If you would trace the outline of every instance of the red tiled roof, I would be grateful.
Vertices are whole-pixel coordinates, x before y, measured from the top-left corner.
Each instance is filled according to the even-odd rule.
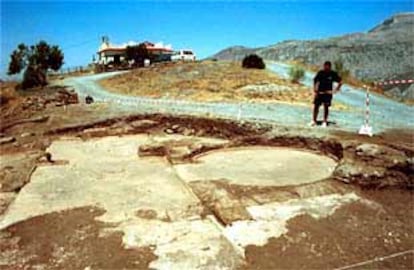
[[[155,50],[164,51],[172,52],[173,50],[166,48],[161,48],[151,47],[147,47],[147,50],[152,50],[157,51]]]
[[[147,50],[152,51],[157,51],[172,52],[173,50],[166,48],[149,47],[147,47]],[[99,51],[98,53],[100,53],[110,51],[124,51],[127,49],[125,48],[113,48],[109,47]]]
[[[125,48],[106,48],[97,52],[100,53],[108,51],[124,51],[127,49]]]

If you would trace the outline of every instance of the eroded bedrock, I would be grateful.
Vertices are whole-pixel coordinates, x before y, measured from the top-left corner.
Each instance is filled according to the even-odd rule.
[[[234,184],[245,185],[270,186],[284,186],[299,185],[309,183],[328,178],[335,169],[336,163],[334,160],[328,157],[304,151],[278,147],[243,147],[224,150],[218,150],[209,152],[197,158],[195,163],[178,165],[175,166],[180,178],[188,182],[203,180],[227,180]]]
[[[0,229],[20,238],[18,225],[55,212],[64,216],[67,210],[85,207],[96,207],[103,211],[93,219],[107,225],[99,229],[99,235],[105,237],[122,232],[122,246],[128,250],[142,250],[152,246],[151,252],[157,256],[149,263],[149,267],[159,269],[233,269],[244,264],[245,248],[249,245],[265,246],[269,239],[279,237],[288,231],[287,221],[299,215],[309,215],[316,219],[326,218],[345,204],[360,202],[367,206],[372,206],[350,190],[345,189],[340,192],[330,186],[329,181],[319,181],[330,176],[336,165],[335,161],[327,157],[308,152],[285,148],[255,147],[230,148],[206,152],[189,163],[177,165],[164,156],[139,156],[138,150],[142,145],[165,143],[167,152],[174,153],[174,147],[184,148],[202,144],[226,145],[227,141],[200,137],[165,135],[133,135],[118,137],[104,137],[84,141],[76,138],[67,138],[56,141],[47,149],[55,162],[39,165],[32,175],[31,180],[20,192],[0,221]],[[211,201],[219,205],[215,209],[202,194],[211,192],[211,180],[227,181],[236,187],[267,187],[294,186],[312,191],[298,191],[279,196],[278,190],[272,190],[278,200],[273,200],[269,193],[251,194],[252,200],[246,202],[218,188],[213,191]],[[231,215],[239,211],[246,213],[235,220]],[[34,234],[26,237],[34,241],[38,237]],[[260,203],[262,194],[266,197],[266,203]],[[60,253],[52,251],[50,257]],[[196,185],[194,180],[200,180],[201,184]],[[37,227],[41,232],[48,228]],[[7,260],[0,256],[0,262]],[[229,222],[225,223],[227,213]],[[45,261],[54,261],[53,257]],[[6,265],[14,264],[8,261]]]

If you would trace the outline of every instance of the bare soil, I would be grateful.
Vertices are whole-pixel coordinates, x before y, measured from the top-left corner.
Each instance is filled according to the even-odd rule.
[[[105,223],[96,221],[95,217],[102,215],[105,211],[96,208],[84,207],[36,217],[14,225],[0,232],[0,269],[27,269],[34,265],[42,266],[48,269],[84,269],[88,266],[92,269],[147,269],[150,262],[156,258],[150,248],[126,249],[122,243],[122,233],[112,232],[101,236],[101,230],[109,226]]]
[[[66,136],[76,136],[86,140],[93,137],[142,133],[154,134],[167,133],[228,139],[229,143],[220,147],[235,147],[251,145],[289,146],[328,155],[338,161],[341,166],[348,165],[352,168],[363,168],[363,173],[347,178],[346,174],[334,175],[324,182],[295,187],[278,188],[230,185],[222,180],[206,183],[192,183],[192,188],[206,208],[206,214],[215,213],[225,224],[234,221],[233,213],[216,211],[210,197],[196,192],[206,187],[227,192],[230,198],[242,202],[242,206],[272,202],[289,198],[303,198],[307,196],[354,191],[364,198],[375,201],[379,206],[371,208],[357,202],[339,209],[331,217],[316,220],[308,216],[299,216],[289,221],[289,233],[277,239],[271,239],[264,247],[250,246],[246,249],[246,260],[245,269],[324,269],[346,266],[414,248],[413,230],[414,226],[413,205],[413,168],[409,161],[414,156],[413,130],[392,130],[371,138],[345,132],[299,128],[295,129],[265,124],[251,123],[243,124],[228,120],[160,115],[130,115],[108,106],[78,104],[58,107],[55,101],[48,103],[44,108],[24,107],[27,98],[46,93],[34,91],[30,93],[19,94],[10,102],[2,103],[0,120],[1,138],[12,137],[16,140],[0,145],[1,159],[9,159],[10,154],[21,154],[34,159],[29,161],[36,166],[45,162],[45,150],[53,140]],[[35,264],[43,266],[47,269],[82,269],[89,266],[93,269],[116,269],[125,268],[144,269],[156,258],[150,247],[131,250],[123,248],[120,233],[99,235],[100,230],[112,226],[95,220],[104,211],[94,208],[79,208],[37,217],[16,224],[0,232],[0,268],[11,269],[26,269]],[[12,190],[0,190],[8,196],[0,197],[1,208],[3,212],[27,182],[27,170],[32,170],[34,166],[27,166],[27,157],[15,163],[7,171],[17,172],[15,183],[8,182],[8,187],[13,186]],[[389,259],[368,264],[355,269],[377,268],[386,269],[414,269],[413,254],[406,254]],[[163,153],[170,162],[192,162],[193,157],[217,147],[202,147],[193,149],[189,154],[181,157],[170,157],[172,145],[167,145]],[[356,151],[363,144],[376,145],[382,154],[372,155]],[[154,214],[150,212],[137,212],[137,216],[150,219]],[[20,121],[39,117],[47,117],[46,121]],[[48,87],[46,95],[55,95],[56,89]],[[400,162],[398,166],[392,163],[394,159]]]
[[[414,244],[414,218],[412,210],[414,205],[414,192],[405,190],[362,190],[360,194],[380,204],[380,208],[376,209],[369,208],[358,202],[343,207],[337,210],[335,214],[325,219],[316,220],[309,216],[299,216],[290,220],[288,226],[290,232],[277,239],[272,239],[264,247],[250,246],[246,249],[247,264],[244,269],[331,269],[344,267],[393,254],[406,251],[413,250]],[[373,263],[369,262],[359,267],[353,267],[349,269],[410,269],[414,268],[413,253],[409,253],[400,256]]]

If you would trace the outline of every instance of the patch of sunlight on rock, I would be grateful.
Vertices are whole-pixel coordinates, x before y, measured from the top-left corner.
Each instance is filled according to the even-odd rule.
[[[143,246],[154,246],[154,253],[159,257],[151,263],[149,268],[156,269],[234,269],[242,263],[242,258],[241,254],[237,253],[230,242],[223,236],[221,231],[216,224],[208,219],[199,219],[191,220],[190,219],[173,222],[167,222],[156,220],[139,220],[123,224],[112,230],[122,230],[124,234],[123,238],[123,242],[126,248],[131,248]]]
[[[136,209],[149,209],[155,211],[159,217],[163,218],[167,217],[173,220],[189,216],[198,215],[201,210],[200,202],[184,183],[177,176],[174,169],[163,159],[157,158],[140,158],[137,154],[138,145],[149,143],[148,135],[133,135],[118,137],[114,136],[82,141],[78,139],[69,139],[54,141],[47,151],[51,153],[54,160],[65,160],[69,163],[64,165],[39,166],[31,176],[31,180],[20,192],[0,222],[0,228],[36,216],[66,209],[91,205],[104,208],[106,212],[100,219],[107,222],[119,222],[135,217]]]
[[[238,221],[229,226],[224,229],[224,235],[239,248],[243,248],[249,245],[256,245],[261,246],[266,244],[268,240],[273,237],[277,238],[288,232],[287,225],[288,220],[303,214],[307,214],[317,219],[326,217],[333,214],[337,209],[346,204],[361,200],[355,193],[348,193],[343,195],[337,194],[327,195],[302,199],[294,199],[279,203],[273,203],[262,205],[248,207],[248,211],[254,220]]]
[[[222,150],[212,151],[198,157],[196,163],[188,164],[180,164],[175,166],[178,174],[183,180],[189,182],[203,180],[221,180],[225,179],[234,184],[245,185],[270,186],[280,186],[299,185],[314,182],[325,179],[331,175],[337,165],[334,160],[326,156],[304,151],[294,149],[278,147],[241,147]]]

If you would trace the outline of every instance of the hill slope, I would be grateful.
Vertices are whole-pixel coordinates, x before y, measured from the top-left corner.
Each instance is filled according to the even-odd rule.
[[[414,77],[414,13],[402,13],[391,17],[375,27],[366,33],[357,33],[325,39],[317,40],[308,40],[304,41],[296,40],[285,41],[271,46],[259,48],[247,48],[239,46],[226,48],[211,57],[220,60],[239,60],[245,55],[251,53],[256,53],[267,60],[283,61],[294,60],[298,60],[308,64],[319,65],[325,60],[329,60],[333,61],[341,59],[345,67],[350,70],[352,75],[360,79],[378,80],[389,79],[405,79]],[[393,91],[402,95],[401,91]],[[406,90],[407,86],[401,90]],[[407,92],[403,94],[407,97]]]

